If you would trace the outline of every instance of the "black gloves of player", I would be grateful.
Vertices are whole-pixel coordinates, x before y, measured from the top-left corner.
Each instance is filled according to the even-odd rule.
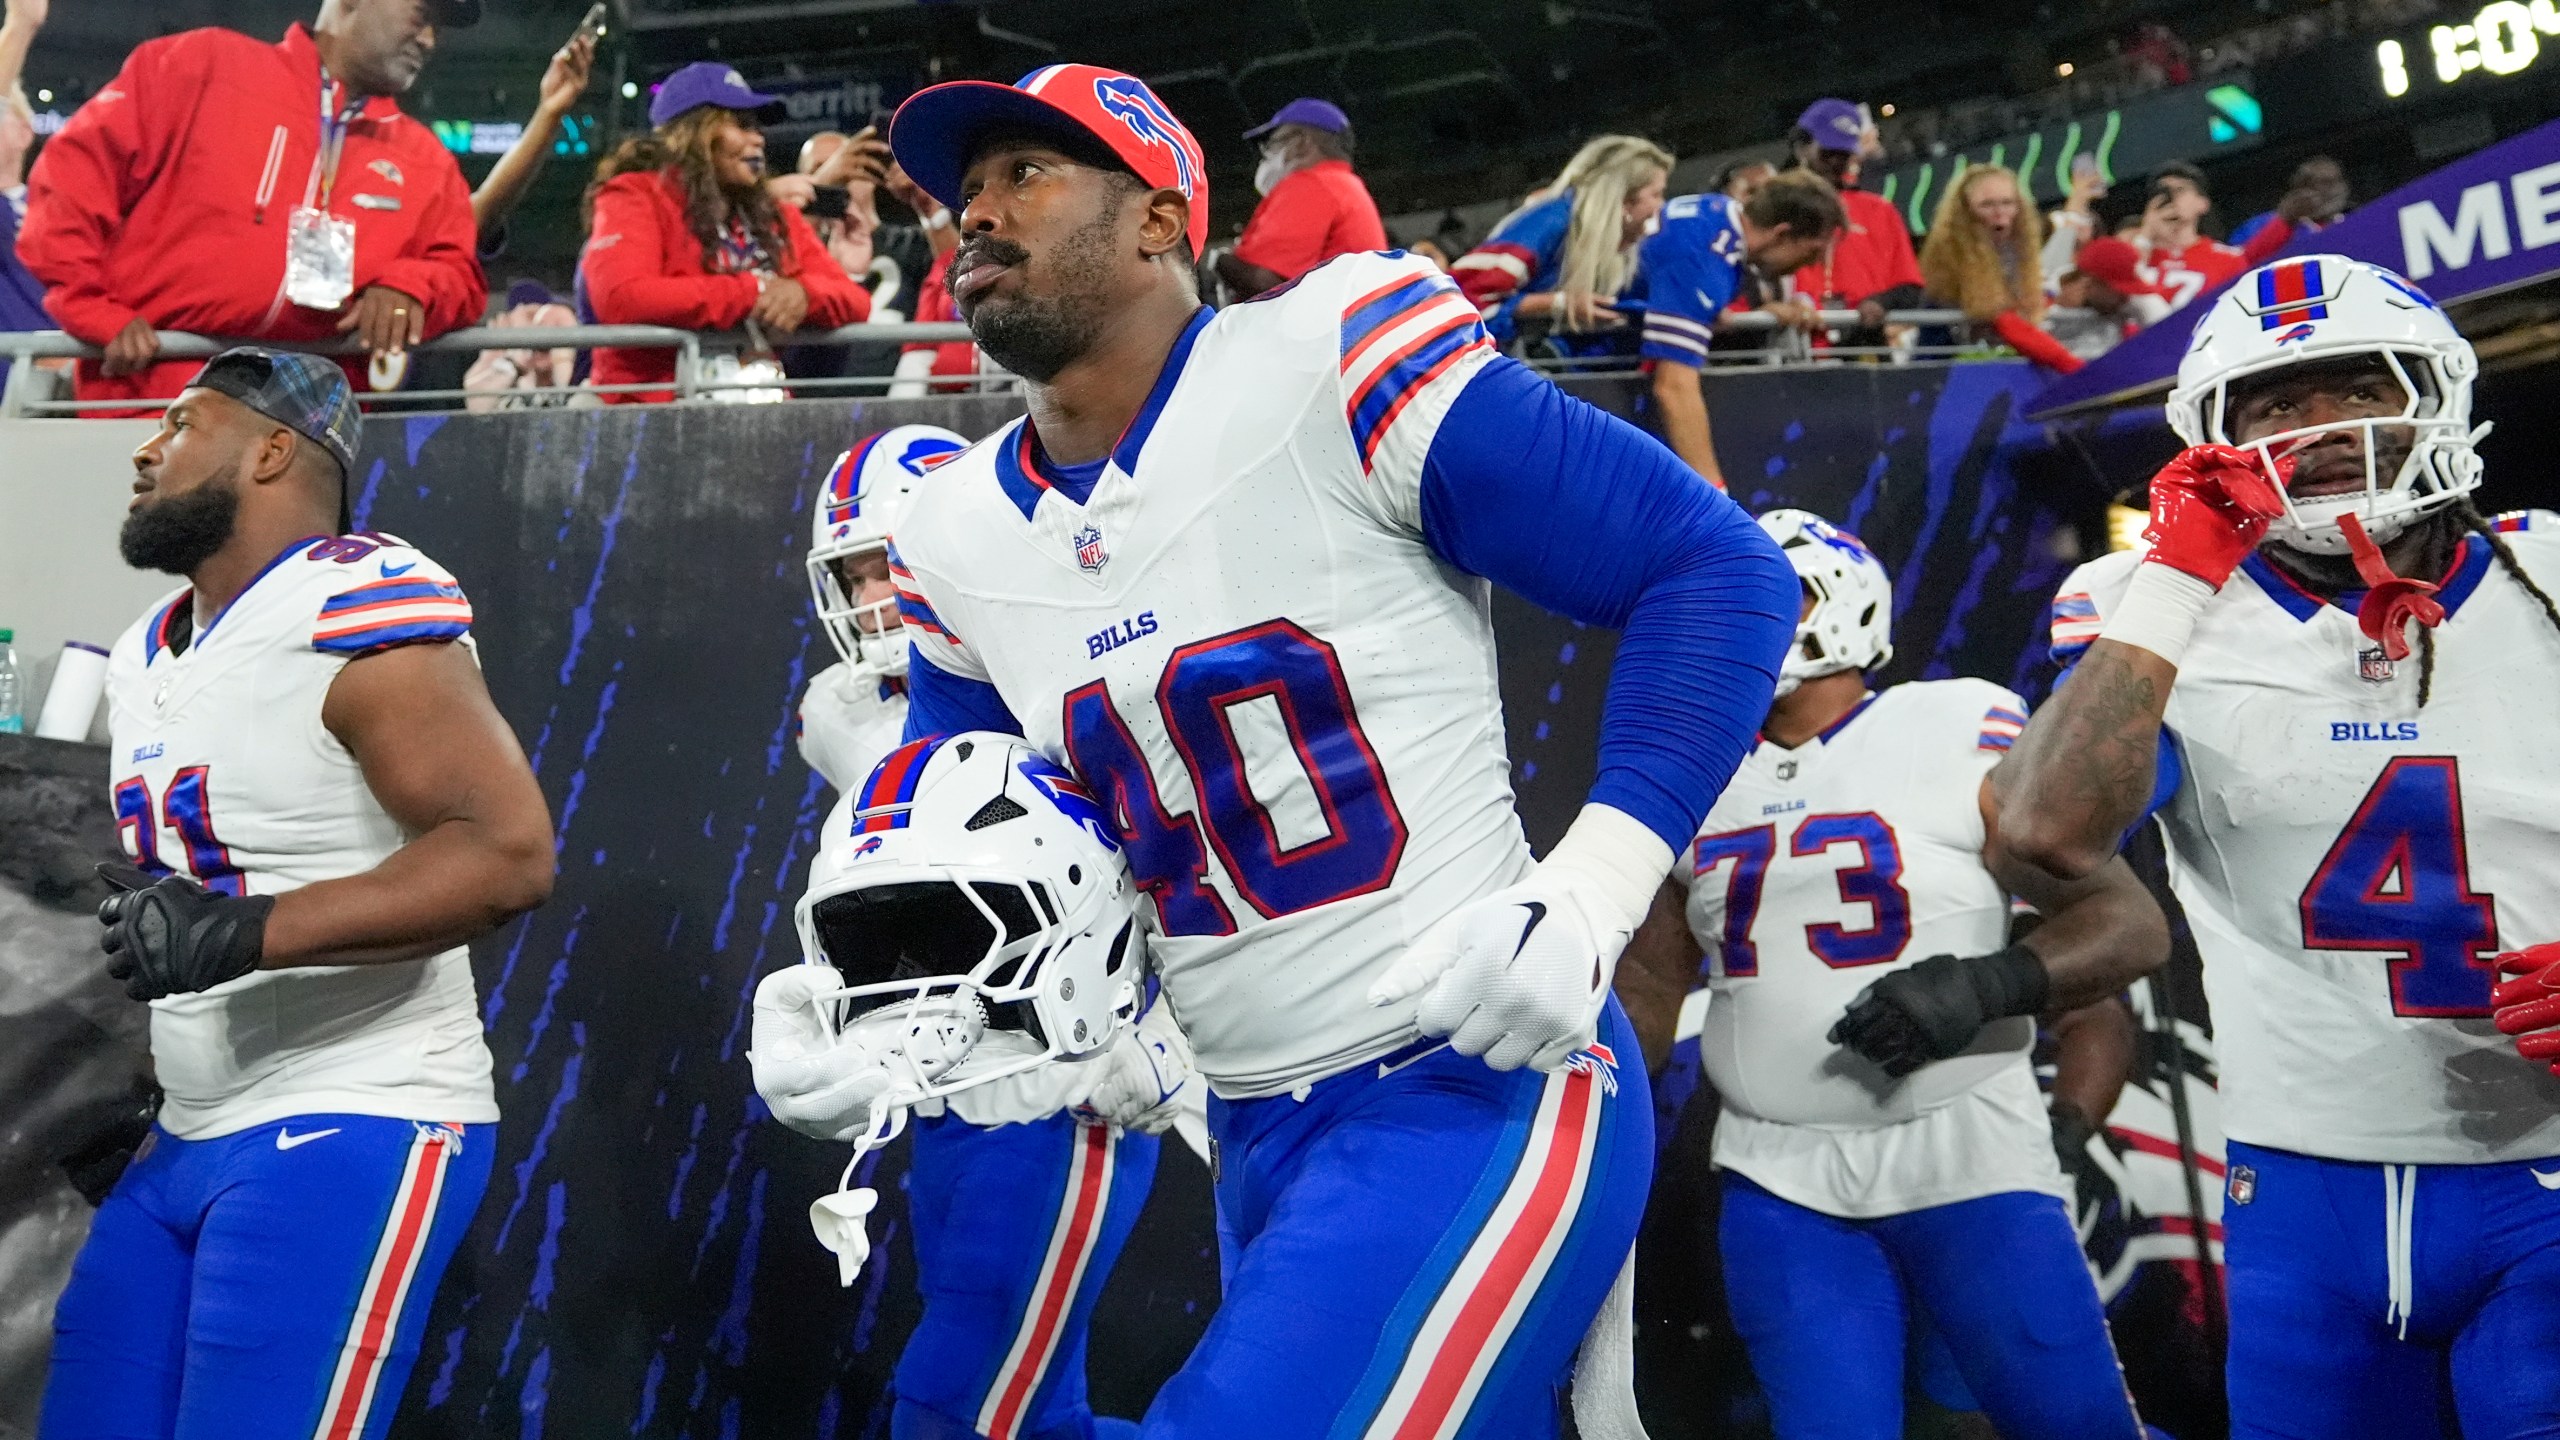
[[[109,974],[124,982],[128,995],[140,1001],[205,990],[250,972],[263,954],[265,922],[275,903],[274,896],[232,897],[212,892],[188,879],[174,875],[153,879],[129,867],[101,865],[98,872],[120,891],[101,904],[98,917],[107,930],[100,943],[110,957]]]
[[[2014,946],[1986,956],[1935,956],[1869,984],[1851,1003],[1827,1037],[1879,1065],[1891,1076],[1902,1077],[1933,1061],[1949,1058],[1966,1050],[1985,1023],[2002,1017],[2039,1014],[2047,1005],[2051,981],[2040,959],[2024,946]]]

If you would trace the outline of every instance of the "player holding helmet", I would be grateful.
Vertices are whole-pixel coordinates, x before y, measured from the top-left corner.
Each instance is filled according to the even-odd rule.
[[[891,557],[912,639],[910,731],[1005,728],[1084,777],[1123,842],[1150,909],[1164,987],[1212,1082],[1226,1287],[1207,1335],[1148,1411],[1151,1436],[1552,1435],[1567,1364],[1623,1271],[1647,1189],[1651,1122],[1608,982],[1619,952],[1763,713],[1794,609],[1794,581],[1765,535],[1656,443],[1493,352],[1471,304],[1429,263],[1397,255],[1342,256],[1282,291],[1214,314],[1199,304],[1193,271],[1209,222],[1204,161],[1192,134],[1136,78],[1071,63],[1038,69],[1015,86],[946,83],[907,100],[891,136],[906,173],[960,214],[951,288],[982,349],[1025,380],[1029,414],[940,470],[900,520]],[[1544,863],[1532,863],[1510,795],[1484,582],[1487,576],[1585,621],[1622,628],[1593,799]]]
[[[1124,1424],[1091,1416],[1084,1384],[1085,1321],[1152,1186],[1160,1134],[1173,1116],[1160,1102],[1187,1078],[1187,1050],[1165,1014],[1156,1015],[1129,1054],[1162,1062],[1163,1092],[1109,1097],[1068,1114],[1085,1095],[1055,1088],[1065,1073],[1028,1088],[1010,1085],[946,1107],[938,1090],[905,1087],[902,1103],[888,1103],[910,1049],[857,1026],[838,1047],[830,1031],[795,1042],[789,1024],[815,1025],[810,999],[821,972],[798,966],[769,977],[758,993],[759,1024],[785,1026],[756,1045],[757,1081],[779,1118],[823,1139],[857,1140],[877,1118],[919,1102],[907,1194],[925,1316],[900,1358],[892,1433],[900,1437],[968,1432],[1003,1440]],[[918,482],[968,445],[953,432],[919,424],[870,435],[831,467],[816,503],[807,569],[819,618],[842,661],[813,677],[801,706],[802,757],[845,796],[827,826],[802,907],[804,952],[813,960],[830,953],[807,926],[812,904],[840,890],[849,875],[877,875],[877,847],[850,869],[854,821],[875,769],[899,744],[906,716],[907,645],[884,555],[889,529]],[[848,1277],[867,1251],[857,1210],[840,1241]],[[978,1079],[1002,1038],[974,1051],[960,1078]],[[1077,1236],[1072,1267],[1058,1269],[1059,1245]]]
[[[1988,778],[2027,719],[2022,699],[1977,679],[1912,682],[1871,693],[1865,673],[1891,658],[1892,588],[1883,565],[1854,537],[1800,509],[1761,515],[1804,587],[1804,612],[1758,747],[1714,806],[1630,950],[1627,964],[1689,984],[1704,950],[1713,957],[1700,1051],[1722,1106],[1713,1151],[1722,1178],[1721,1245],[1730,1308],[1781,1437],[1901,1435],[1906,1328],[1923,1320],[1942,1338],[1975,1401],[2010,1440],[2125,1440],[2141,1435],[2068,1210],[2049,1120],[2029,1059],[2038,1014],[2110,999],[2166,955],[2167,929],[2156,904],[2120,859],[2071,886],[2025,877],[2045,923],[2012,945],[2007,870],[1990,843],[1998,808]]]
[[[2469,407],[2475,353],[2427,296],[2387,270],[2336,255],[2283,260],[2240,277],[2199,327],[2168,408],[2187,450],[2153,479],[2147,549],[2104,557],[2070,576],[2055,604],[2055,652],[2077,667],[1999,771],[2001,839],[2014,855],[2062,876],[2093,872],[2149,807],[2163,817],[2177,887],[2205,962],[2227,1107],[2231,1415],[2234,1436],[2445,1434],[2444,1395],[2470,1440],[2560,1433],[2560,1370],[2547,1339],[2560,1324],[2560,1082],[2513,1052],[2491,1023],[2495,952],[2560,935],[2560,897],[2548,875],[2560,810],[2545,721],[2560,705],[2560,622],[2542,577],[2560,576],[2560,547],[2539,533],[2497,534],[2466,499],[2481,477]]]

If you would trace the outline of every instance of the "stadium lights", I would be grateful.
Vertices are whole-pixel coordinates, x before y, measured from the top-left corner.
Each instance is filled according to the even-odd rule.
[[[2074,72],[2075,66],[2068,61],[2058,64],[2056,74],[2061,77],[2070,77]]]
[[[39,89],[36,93],[36,100],[40,103],[51,103],[54,98],[54,92],[50,89]]]
[[[626,99],[636,98],[639,92],[639,88],[636,82],[626,81],[621,85],[621,96]]]
[[[1881,116],[1890,117],[1896,113],[1896,107],[1891,103],[1886,103],[1881,106],[1880,112]]]

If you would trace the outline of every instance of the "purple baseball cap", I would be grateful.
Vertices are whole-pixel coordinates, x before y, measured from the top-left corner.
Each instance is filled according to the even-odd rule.
[[[652,127],[663,126],[692,109],[707,105],[756,114],[763,119],[779,119],[783,103],[780,97],[752,91],[734,67],[719,61],[702,61],[684,66],[659,83],[649,106],[649,117]]]
[[[1296,124],[1331,133],[1339,134],[1351,129],[1351,121],[1342,109],[1330,102],[1319,98],[1307,97],[1294,100],[1283,106],[1266,122],[1243,133],[1242,139],[1255,140],[1285,125]]]
[[[1798,118],[1795,125],[1810,134],[1820,150],[1852,152],[1859,150],[1868,121],[1857,103],[1828,97],[1815,100]]]

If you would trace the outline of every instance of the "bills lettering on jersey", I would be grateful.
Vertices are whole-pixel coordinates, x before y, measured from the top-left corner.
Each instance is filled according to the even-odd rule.
[[[1120,622],[1116,625],[1087,637],[1088,658],[1097,658],[1123,645],[1156,633],[1157,623],[1154,611],[1145,611]]]

